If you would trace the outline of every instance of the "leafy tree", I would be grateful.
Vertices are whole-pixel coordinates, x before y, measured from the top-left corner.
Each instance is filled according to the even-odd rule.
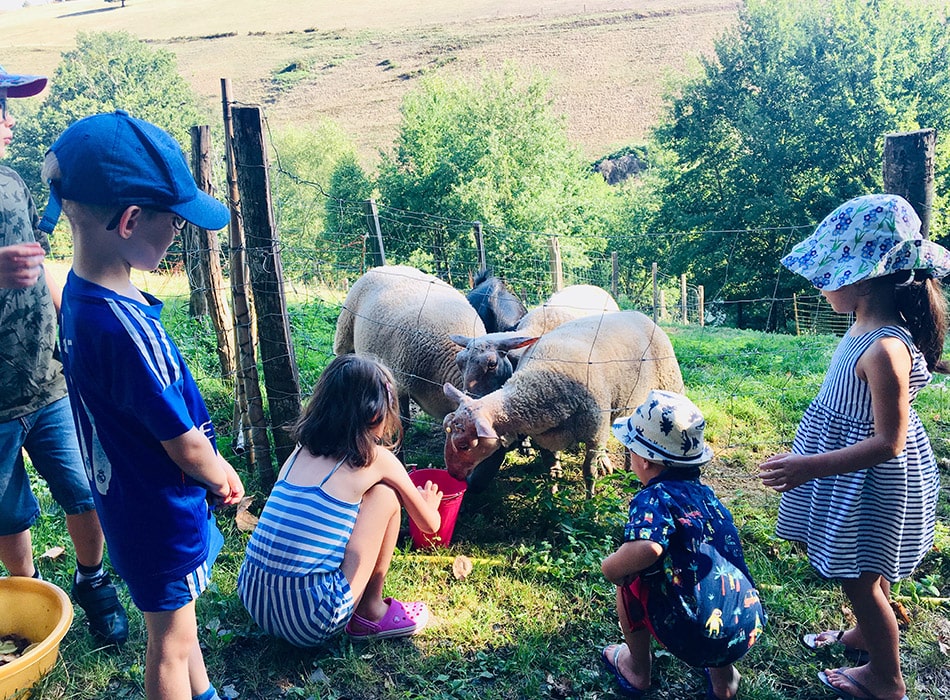
[[[323,237],[328,241],[332,241],[336,263],[340,268],[357,273],[363,273],[365,258],[365,243],[367,231],[365,220],[365,201],[373,196],[374,185],[371,179],[360,165],[354,153],[342,155],[330,176],[329,196],[325,204],[325,227]]]
[[[10,149],[11,165],[20,173],[39,201],[46,191],[39,176],[45,152],[67,126],[81,117],[122,108],[134,116],[153,122],[170,132],[188,151],[190,126],[209,122],[199,108],[196,96],[178,72],[176,58],[170,51],[152,48],[128,32],[80,33],[76,35],[76,49],[62,53],[62,60],[51,79],[49,95],[36,112],[24,115],[17,127],[18,134]]]
[[[282,261],[285,272],[307,279],[317,274],[317,263],[337,263],[340,242],[335,234],[336,221],[327,226],[328,204],[334,177],[342,162],[355,162],[355,149],[340,128],[330,120],[323,120],[314,127],[284,129],[274,133],[272,140],[276,167],[272,180],[276,221],[282,246]]]
[[[489,242],[489,261],[503,261],[507,269],[528,269],[548,254],[545,234],[562,236],[561,248],[565,261],[582,268],[589,264],[584,258],[603,250],[605,225],[615,197],[600,175],[595,175],[567,140],[562,119],[553,113],[545,81],[539,78],[523,79],[511,70],[486,76],[479,84],[446,81],[438,77],[429,78],[402,103],[402,121],[394,153],[384,155],[377,182],[382,203],[401,211],[391,215],[401,219],[404,229],[386,253],[403,262],[414,253],[426,255],[443,274],[452,259],[474,260],[474,243],[469,222],[482,221]],[[419,224],[416,212],[437,213],[445,219]]]
[[[717,41],[715,57],[704,62],[702,76],[687,83],[671,102],[667,121],[654,132],[655,148],[667,148],[669,161],[660,190],[662,202],[655,225],[658,230],[706,232],[681,237],[673,251],[670,264],[729,300],[787,295],[807,285],[790,275],[777,279],[778,261],[788,244],[804,237],[812,226],[838,203],[858,194],[881,189],[882,138],[886,133],[934,127],[942,134],[950,123],[950,60],[947,25],[940,10],[944,2],[899,0],[749,0],[736,28]],[[948,173],[947,144],[940,144],[937,160],[938,186]],[[769,309],[763,304],[762,318],[746,319],[746,325],[764,326]]]

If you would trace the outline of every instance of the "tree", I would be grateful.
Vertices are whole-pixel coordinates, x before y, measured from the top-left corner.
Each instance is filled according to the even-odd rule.
[[[553,113],[545,81],[539,78],[524,79],[511,70],[486,76],[479,84],[429,78],[405,98],[395,152],[384,155],[377,183],[382,204],[400,211],[387,213],[404,223],[403,230],[386,254],[405,262],[413,253],[426,255],[439,274],[446,274],[451,259],[475,260],[471,221],[480,221],[491,234],[490,261],[503,261],[506,270],[527,269],[547,254],[545,235],[563,234],[562,250],[565,260],[583,268],[586,255],[603,250],[605,213],[615,197],[600,175],[595,175],[567,140],[562,118]],[[442,216],[419,225],[417,212],[429,212]]]
[[[189,128],[209,121],[199,108],[196,96],[177,71],[176,57],[170,51],[152,48],[127,32],[77,33],[75,49],[62,54],[62,60],[51,79],[49,95],[35,114],[27,114],[17,126],[18,134],[10,150],[11,162],[30,187],[39,202],[46,189],[39,176],[45,152],[68,125],[84,116],[121,109],[136,117],[150,121],[167,130],[187,149],[190,143]]]
[[[681,237],[669,260],[676,273],[685,272],[726,299],[751,299],[787,295],[808,285],[787,274],[776,283],[780,258],[787,245],[801,239],[831,208],[853,196],[881,189],[882,137],[887,133],[935,126],[942,133],[950,123],[950,56],[947,27],[940,12],[943,2],[899,0],[797,0],[793,2],[749,0],[737,27],[717,41],[715,58],[703,62],[703,75],[685,84],[680,94],[671,101],[667,120],[653,133],[654,149],[667,149],[668,168],[664,171],[657,227],[698,233]],[[938,179],[946,178],[950,143],[938,145]],[[763,304],[760,318],[746,319],[746,325],[765,327],[770,309]]]

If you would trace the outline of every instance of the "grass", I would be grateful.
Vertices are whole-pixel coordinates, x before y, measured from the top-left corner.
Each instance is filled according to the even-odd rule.
[[[430,74],[475,77],[509,63],[550,74],[556,110],[565,115],[569,135],[591,160],[644,139],[648,129],[657,121],[668,80],[695,68],[699,54],[711,52],[713,38],[735,21],[740,3],[703,0],[551,0],[541,4],[527,0],[430,0],[426,2],[353,0],[335,3],[286,0],[264,6],[257,0],[131,0],[125,8],[98,0],[73,0],[0,13],[0,33],[4,44],[3,66],[15,72],[52,74],[63,52],[74,48],[76,32],[124,30],[177,55],[180,71],[213,116],[220,115],[221,78],[230,79],[237,102],[265,104],[271,126],[306,126],[326,117],[334,120],[352,137],[367,164],[375,163],[380,150],[390,150],[396,133],[401,101],[420,76]]]
[[[556,493],[531,457],[515,456],[486,493],[466,495],[451,548],[426,553],[413,551],[403,536],[386,586],[390,595],[428,601],[435,619],[426,632],[412,639],[353,644],[344,635],[317,649],[301,650],[265,636],[250,620],[235,595],[235,580],[247,538],[227,516],[220,520],[227,544],[215,567],[214,585],[197,601],[200,635],[208,668],[217,686],[242,698],[309,698],[332,699],[576,698],[589,700],[618,697],[614,682],[599,664],[599,648],[619,639],[611,588],[599,572],[600,559],[617,545],[634,479],[622,470],[600,480],[595,498],[585,500],[578,453],[565,458],[567,472]],[[841,627],[851,615],[838,588],[816,576],[800,548],[773,537],[778,498],[754,478],[759,461],[786,445],[805,406],[818,388],[836,339],[828,336],[789,337],[717,328],[671,327],[669,331],[692,397],[709,417],[708,437],[718,454],[703,476],[731,508],[770,618],[763,638],[738,665],[743,675],[743,697],[749,700],[801,700],[828,695],[818,686],[817,671],[840,660],[830,654],[811,655],[797,641],[802,631]],[[897,591],[910,619],[900,647],[911,700],[936,700],[950,693],[945,647],[950,638],[949,607],[926,601],[929,596],[950,597],[950,512],[944,492],[937,549],[929,555],[913,580],[903,582]],[[129,698],[141,696],[145,641],[141,614],[131,609],[132,638],[119,654],[95,649],[77,608],[77,621],[64,640],[60,661],[36,693],[41,698]],[[311,302],[290,304],[302,377],[315,378],[326,361],[335,307]],[[36,485],[44,513],[34,532],[36,553],[58,544],[68,549],[64,558],[38,562],[45,577],[65,587],[72,569],[72,552],[61,515],[43,485]],[[652,699],[677,700],[703,695],[701,675],[657,649]],[[207,331],[184,315],[185,303],[168,303],[169,325],[199,375],[216,367],[207,346],[194,340]],[[950,452],[945,440],[946,393],[939,387],[926,389],[917,402],[944,465]],[[409,437],[412,462],[441,464],[441,437],[436,426],[420,419]],[[218,424],[230,420],[230,394],[210,377],[200,379]],[[472,559],[473,571],[461,581],[452,574],[452,561],[460,554]],[[612,444],[613,457],[619,465],[619,445]]]

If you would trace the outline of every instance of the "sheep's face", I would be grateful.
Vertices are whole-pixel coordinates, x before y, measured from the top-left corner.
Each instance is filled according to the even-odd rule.
[[[476,398],[484,396],[501,387],[512,375],[514,367],[508,355],[511,350],[532,344],[537,338],[520,337],[497,338],[490,335],[474,338],[453,335],[450,339],[465,348],[456,355],[456,363],[463,377],[462,387],[467,394]]]
[[[457,479],[465,480],[478,464],[501,447],[501,442],[491,425],[480,413],[478,407],[463,406],[446,416],[443,423],[446,434],[446,440],[444,448],[444,458],[446,467],[450,475]]]

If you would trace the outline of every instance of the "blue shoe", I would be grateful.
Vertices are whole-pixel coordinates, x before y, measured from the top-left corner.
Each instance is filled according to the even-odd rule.
[[[641,698],[646,691],[638,689],[629,682],[621,673],[618,665],[618,661],[620,650],[625,644],[617,644],[611,657],[607,653],[608,646],[603,649],[601,655],[601,659],[606,667],[614,676],[618,684],[621,694],[627,697],[636,698]]]
[[[128,639],[128,621],[126,612],[118,598],[116,588],[107,572],[100,577],[79,583],[74,573],[71,597],[84,611],[92,634],[101,644],[118,647]]]

